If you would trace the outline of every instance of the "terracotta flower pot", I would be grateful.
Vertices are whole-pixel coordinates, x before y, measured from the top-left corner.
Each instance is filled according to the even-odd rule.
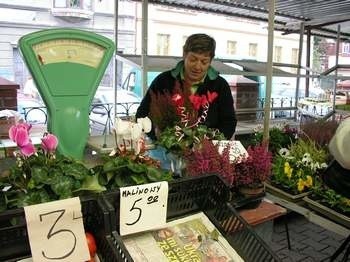
[[[238,191],[243,195],[246,197],[255,197],[264,193],[265,191],[265,186],[262,182],[261,184],[252,186],[253,185],[245,185],[247,186],[242,185],[238,187]]]

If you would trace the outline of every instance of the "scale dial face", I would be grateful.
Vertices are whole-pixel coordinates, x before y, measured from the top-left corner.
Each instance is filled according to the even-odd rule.
[[[41,65],[45,65],[53,63],[62,63],[66,62],[82,64],[92,67],[97,68],[99,65],[103,57],[105,52],[105,48],[94,43],[86,41],[79,39],[55,39],[43,42],[33,45],[33,49],[37,59]]]

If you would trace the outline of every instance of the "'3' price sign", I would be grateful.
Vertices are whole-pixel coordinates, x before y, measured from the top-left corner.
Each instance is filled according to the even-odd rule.
[[[24,207],[27,225],[28,234],[33,261],[38,262],[46,262],[50,261],[63,262],[79,262],[88,261],[90,258],[86,239],[84,229],[82,217],[80,199],[79,201],[79,197],[56,201],[35,205]]]
[[[168,182],[155,182],[157,183],[152,183],[134,186],[120,188],[120,234],[125,235],[161,227],[166,224],[168,189]]]

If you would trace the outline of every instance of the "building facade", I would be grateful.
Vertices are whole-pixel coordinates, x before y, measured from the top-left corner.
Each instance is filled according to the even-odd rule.
[[[20,37],[31,32],[49,28],[70,27],[93,31],[114,40],[115,23],[114,12],[114,1],[104,0],[0,0],[0,76],[4,77],[19,83],[22,89],[29,74],[19,52],[17,44]],[[216,57],[223,58],[250,58],[262,61],[267,61],[267,27],[266,23],[221,15],[150,4],[148,8],[149,15],[148,24],[148,55],[161,55],[182,56],[182,47],[186,38],[191,34],[201,32],[206,33],[214,37],[217,42]],[[123,0],[118,0],[118,36],[117,51],[129,54],[141,54],[141,42],[142,4],[138,2]],[[286,63],[296,64],[298,56],[299,35],[283,35],[279,32],[275,32],[274,41],[274,61]],[[101,84],[111,86],[114,72],[113,60],[106,74],[110,77],[105,77]],[[124,68],[118,66],[117,84],[121,84],[126,73]],[[283,68],[288,72],[293,69]]]

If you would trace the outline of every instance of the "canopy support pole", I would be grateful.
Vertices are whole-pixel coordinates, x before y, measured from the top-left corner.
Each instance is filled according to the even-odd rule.
[[[148,87],[147,84],[147,76],[148,68],[147,64],[148,44],[148,0],[142,0],[142,48],[141,59],[142,79],[142,91],[143,89],[142,95],[145,96]]]
[[[272,83],[273,65],[273,50],[274,32],[274,28],[275,6],[275,0],[269,0],[269,5],[268,28],[268,47],[266,77],[266,92],[265,96],[264,117],[264,124],[263,137],[263,141],[267,143],[269,142],[269,126],[270,122],[271,102],[270,104],[271,98]]]

